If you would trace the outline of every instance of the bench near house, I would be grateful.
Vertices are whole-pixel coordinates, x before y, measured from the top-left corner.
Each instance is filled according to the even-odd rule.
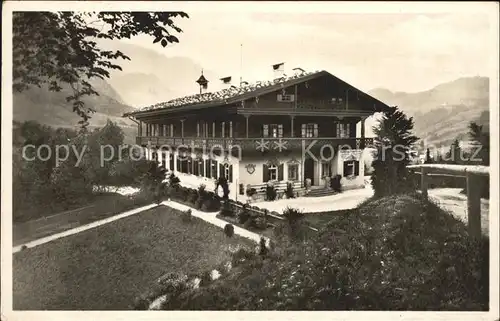
[[[156,104],[124,115],[138,123],[137,144],[146,147],[148,159],[155,159],[177,175],[183,182],[187,181],[192,185],[206,184],[209,189],[214,187],[214,180],[223,175],[228,178],[232,200],[243,194],[248,186],[260,189],[267,181],[273,181],[282,186],[291,180],[298,191],[309,177],[313,187],[325,186],[328,177],[342,175],[345,188],[355,188],[364,186],[364,167],[365,147],[370,145],[374,139],[365,137],[365,119],[388,106],[383,103],[325,71],[311,72],[302,71],[292,76],[276,75],[275,80],[248,85],[233,86],[227,81],[230,77],[221,79],[227,83],[227,88],[216,92],[210,92],[208,82],[203,75],[197,81],[200,86],[200,93]]]

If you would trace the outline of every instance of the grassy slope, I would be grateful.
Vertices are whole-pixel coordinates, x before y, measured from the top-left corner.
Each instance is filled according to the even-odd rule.
[[[100,227],[15,254],[13,258],[13,301],[14,309],[28,309],[73,310],[80,309],[115,310],[128,309],[136,296],[148,289],[158,277],[168,272],[196,272],[213,268],[218,264],[228,259],[229,255],[226,250],[229,245],[246,244],[250,245],[250,241],[236,237],[228,239],[221,229],[196,219],[190,224],[182,223],[178,212],[162,206]]]
[[[306,242],[280,249],[269,258],[264,260],[256,258],[239,265],[228,275],[206,287],[184,293],[173,307],[166,305],[169,309],[279,310],[488,310],[489,241],[486,237],[481,244],[470,241],[463,223],[431,203],[423,202],[412,196],[396,196],[364,202],[359,208],[337,216],[317,235]]]

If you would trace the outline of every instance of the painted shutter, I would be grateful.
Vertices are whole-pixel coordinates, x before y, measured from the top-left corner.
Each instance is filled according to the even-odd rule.
[[[213,178],[218,179],[217,167],[218,163],[216,160],[212,160],[213,165],[212,170],[212,176]]]
[[[229,182],[232,183],[233,181],[233,165],[229,165]]]
[[[348,169],[349,171],[349,165],[348,167],[349,162],[348,161],[344,161],[343,164],[343,176],[346,177],[347,175]]]
[[[263,165],[263,181],[264,183],[269,181],[269,169],[268,165],[264,164]]]
[[[211,178],[211,161],[212,160],[209,159],[205,160],[205,162],[206,173],[205,177],[210,178]]]
[[[284,164],[280,164],[278,167],[278,181],[282,181],[283,180],[283,176]]]
[[[354,161],[354,174],[355,176],[359,176],[359,165],[360,167],[359,161]]]
[[[199,161],[198,159],[194,159],[193,162],[192,166],[193,170],[193,175],[194,175],[198,176],[199,174]]]
[[[225,177],[224,165],[223,164],[219,164],[219,177]]]

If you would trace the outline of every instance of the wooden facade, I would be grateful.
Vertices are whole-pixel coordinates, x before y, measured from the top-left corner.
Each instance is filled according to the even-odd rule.
[[[133,118],[138,125],[137,144],[153,150],[189,150],[206,156],[208,150],[213,153],[215,148],[233,153],[237,149],[239,158],[229,175],[233,176],[233,170],[241,172],[234,175],[238,179],[252,182],[252,184],[263,183],[244,171],[244,167],[252,163],[259,163],[262,180],[269,176],[263,162],[271,154],[297,158],[300,165],[298,179],[303,180],[306,175],[315,176],[314,182],[319,184],[326,171],[330,175],[343,172],[345,166],[339,157],[339,150],[346,147],[355,150],[362,150],[374,140],[365,136],[364,120],[378,111],[382,111],[386,105],[326,72],[322,72],[297,78],[287,81],[279,81],[269,86],[250,88],[242,88],[240,93],[234,97],[218,98],[197,101],[192,98],[186,99],[192,103],[165,107],[160,104],[156,107],[124,115]],[[317,162],[312,165],[300,151],[309,148],[316,151],[326,145],[330,146],[337,158],[328,164]],[[286,179],[282,172],[289,170],[278,165],[276,178]],[[170,157],[170,162],[175,162],[176,156]],[[196,170],[198,174],[203,170],[207,172],[206,168]],[[178,168],[172,164],[169,168]]]

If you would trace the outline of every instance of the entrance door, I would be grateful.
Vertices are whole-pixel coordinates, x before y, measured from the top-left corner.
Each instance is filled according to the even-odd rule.
[[[304,165],[304,182],[305,180],[305,179],[310,178],[311,180],[311,185],[313,186],[315,185],[314,178],[314,160],[311,158],[305,158]]]

